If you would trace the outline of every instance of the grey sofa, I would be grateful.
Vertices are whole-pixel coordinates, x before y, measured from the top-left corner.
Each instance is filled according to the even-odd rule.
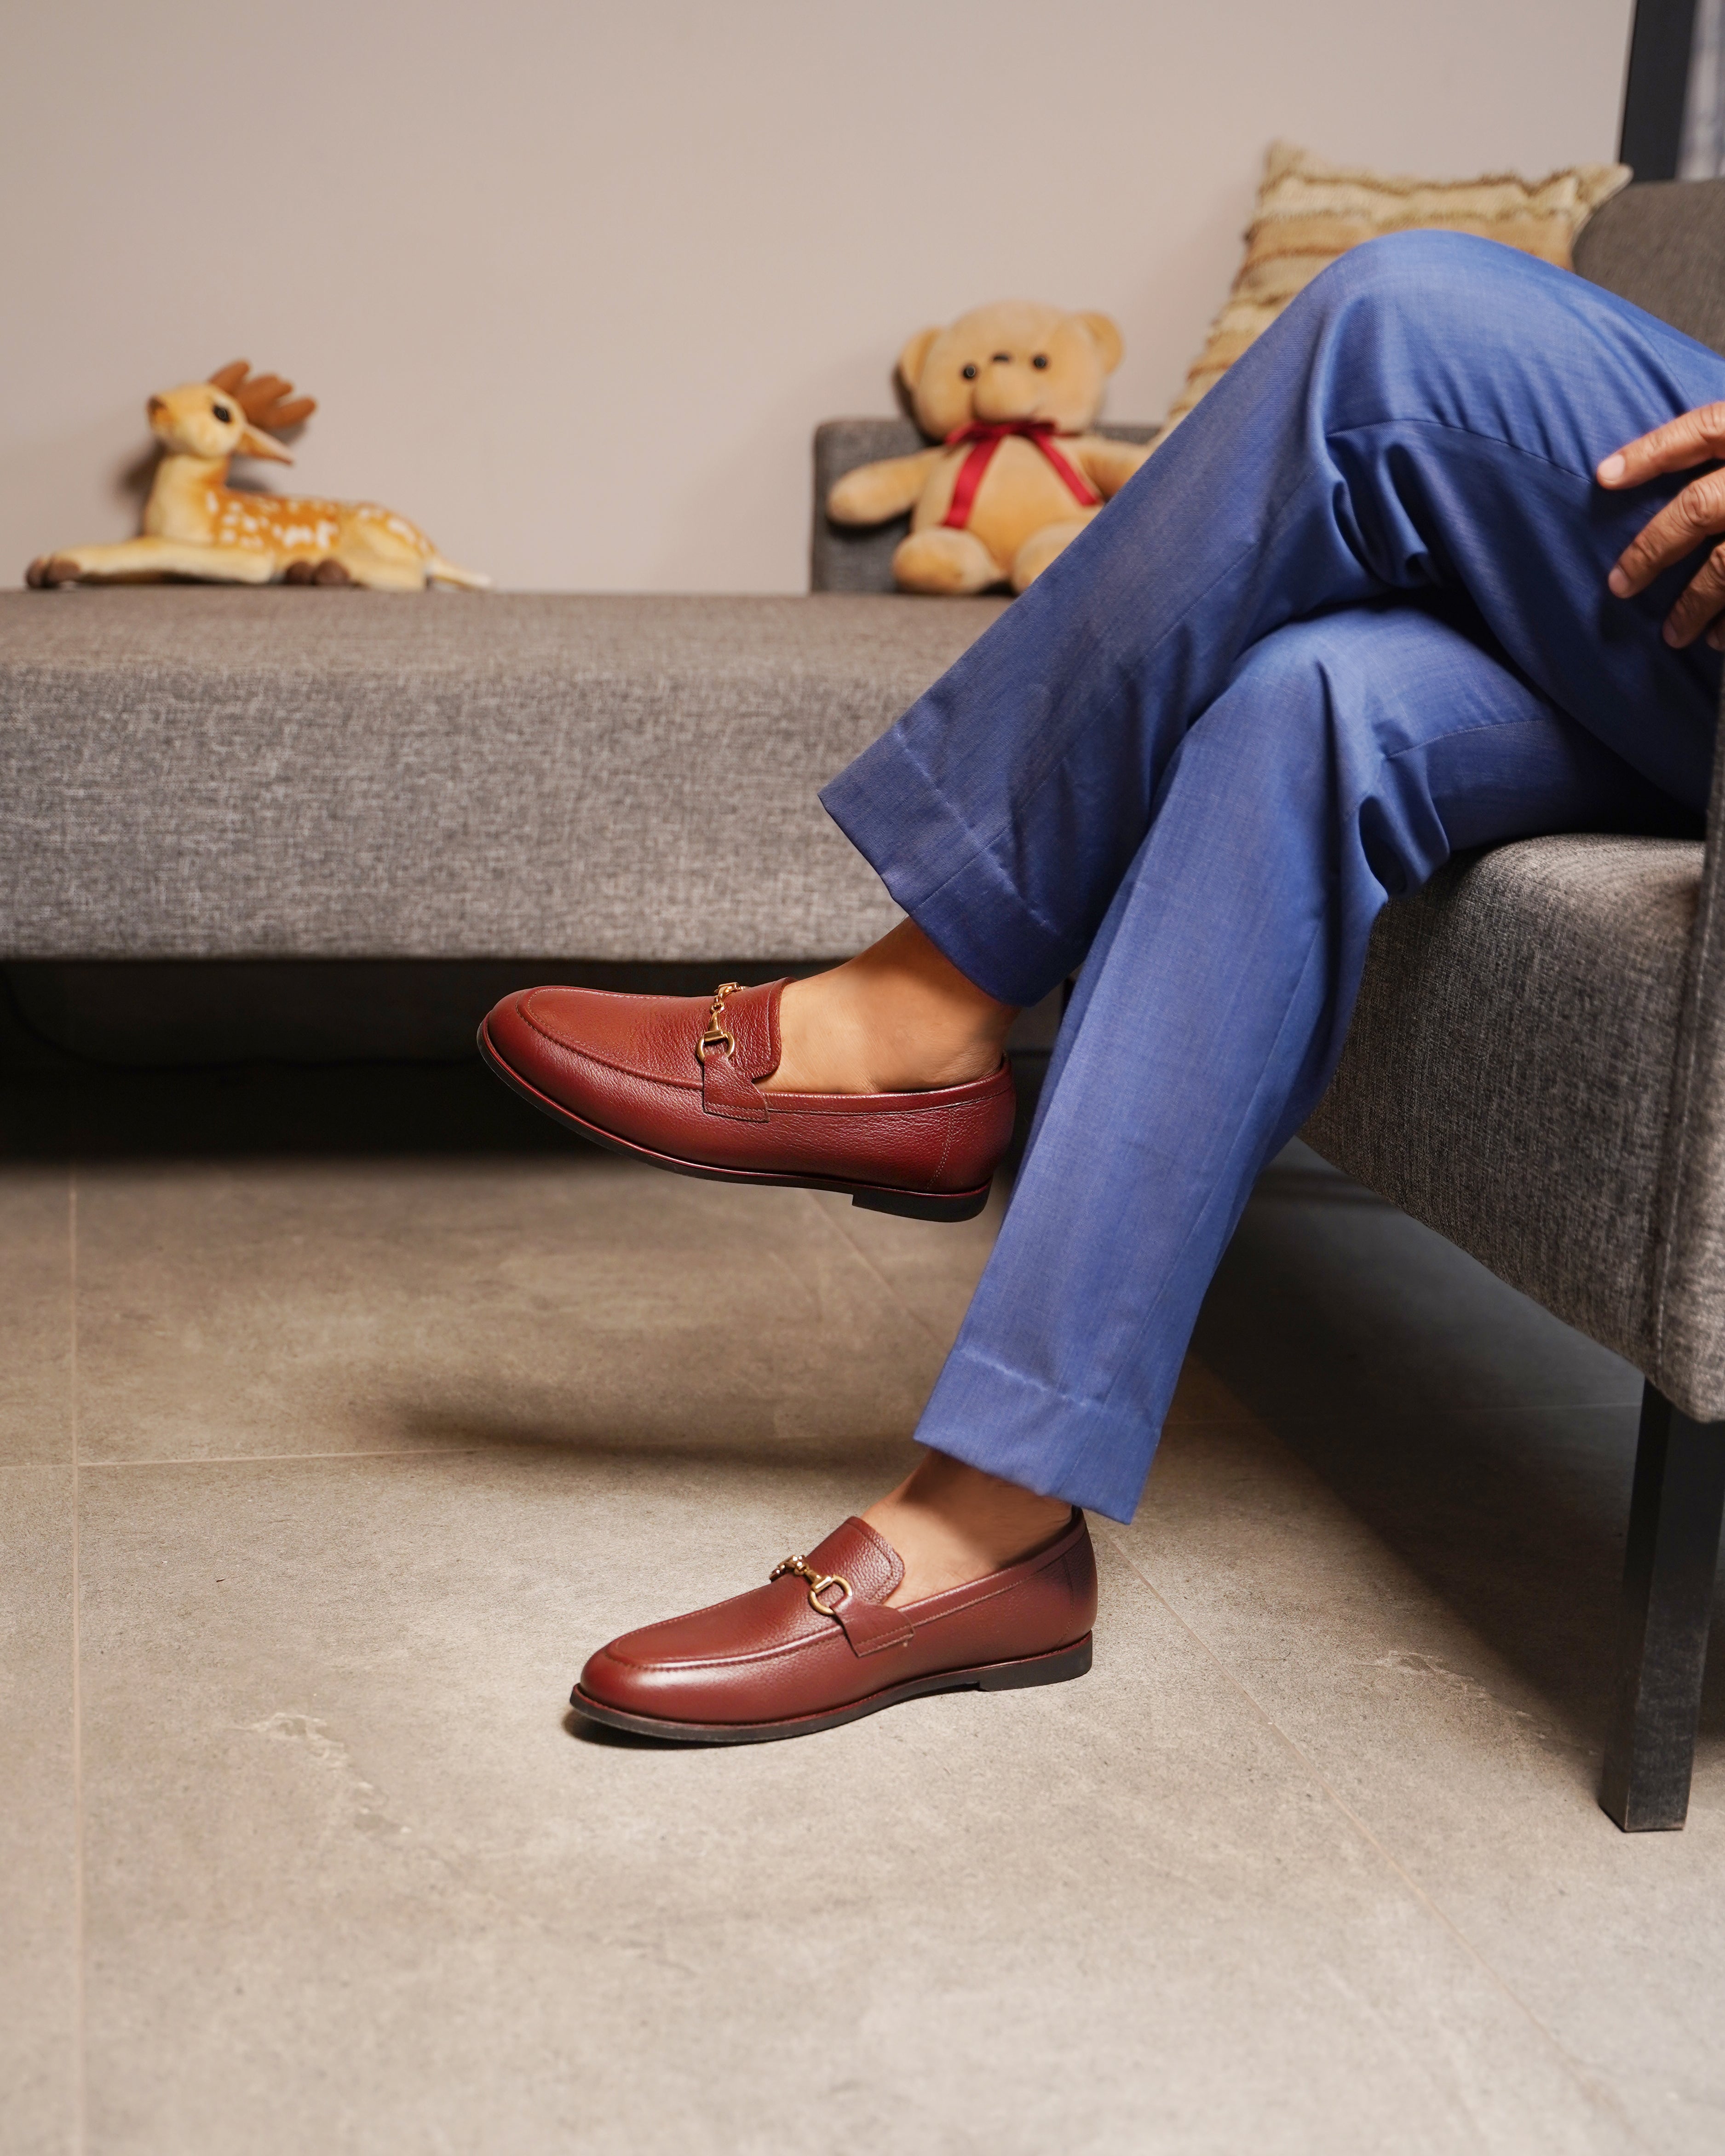
[[[1725,1497],[1725,757],[1717,760],[1706,844],[1574,836],[1522,842],[1450,866],[1420,894],[1385,909],[1341,1068],[1305,1135],[1326,1158],[1447,1236],[1560,1317],[1626,1358],[1646,1379],[1625,1564],[1616,1709],[1604,1766],[1601,1802],[1625,1830],[1681,1826],[1686,1809]],[[1725,181],[1634,187],[1598,213],[1577,245],[1579,271],[1725,351]]]
[[[151,963],[277,968],[344,960],[685,966],[771,967],[854,950],[894,918],[891,903],[818,810],[814,791],[982,632],[1004,602],[886,596],[891,533],[856,536],[828,526],[818,505],[839,470],[904,447],[902,421],[839,422],[819,434],[813,594],[803,599],[383,597],[351,593],[183,589],[0,594],[0,959],[15,983]],[[1680,1825],[1685,1815],[1725,1485],[1725,793],[1717,793],[1707,845],[1582,837],[1528,842],[1461,863],[1383,917],[1344,1062],[1307,1135],[1321,1152],[1641,1369],[1648,1381],[1626,1562],[1620,1697],[1602,1800],[1625,1828]],[[1634,188],[1604,209],[1582,239],[1580,270],[1725,350],[1725,182]]]

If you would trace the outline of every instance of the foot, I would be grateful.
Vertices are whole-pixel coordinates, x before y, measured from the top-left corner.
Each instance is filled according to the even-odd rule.
[[[1061,1508],[1064,1524],[1022,1563],[998,1568],[913,1608],[896,1609],[903,1568],[896,1552],[866,1522],[851,1517],[803,1556],[787,1556],[762,1585],[712,1606],[650,1625],[614,1640],[588,1660],[571,1700],[585,1719],[663,1740],[702,1743],[752,1742],[812,1733],[931,1692],[966,1689],[989,1691],[1065,1681],[1089,1669],[1096,1594],[1093,1553],[1083,1515]]]
[[[972,531],[935,526],[908,535],[894,552],[891,565],[895,582],[901,590],[947,596],[979,593],[1001,585],[1005,581],[1001,566]]]
[[[787,984],[780,1004],[781,1059],[775,1072],[760,1081],[763,1091],[811,1093],[897,1093],[967,1084],[987,1077],[999,1065],[1005,1037],[1017,1009],[990,997],[952,965],[914,923],[906,920],[862,953],[828,972]]]
[[[547,1116],[599,1144],[688,1176],[842,1192],[860,1206],[922,1220],[969,1220],[984,1208],[993,1175],[1011,1139],[1016,1107],[1011,1070],[991,1042],[985,1075],[931,1090],[879,1091],[883,1078],[867,1070],[837,1090],[762,1091],[761,1082],[781,1064],[781,981],[749,988],[723,983],[710,998],[620,994],[553,984],[505,996],[480,1027],[480,1052],[497,1075]]]
[[[44,556],[33,560],[28,567],[25,576],[26,584],[32,588],[54,588],[78,580],[80,572],[76,562],[64,556]]]
[[[905,1575],[886,1600],[891,1607],[920,1601],[1019,1562],[1065,1528],[1072,1512],[1065,1501],[1045,1497],[932,1450],[903,1484],[860,1516],[899,1555]]]

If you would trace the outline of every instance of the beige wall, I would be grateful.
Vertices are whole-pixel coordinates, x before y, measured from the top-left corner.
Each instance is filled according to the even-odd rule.
[[[1281,133],[1326,156],[1448,176],[1611,156],[1631,0],[1220,0],[1173,6],[1147,0],[120,0],[30,8],[0,9],[0,576],[50,544],[123,536],[136,512],[121,477],[144,447],[143,396],[243,353],[323,400],[300,446],[298,485],[381,500],[420,521],[449,554],[517,587],[793,591],[806,582],[809,433],[823,416],[891,410],[890,362],[909,331],[985,299],[1019,294],[1113,312],[1127,334],[1112,415],[1153,418],[1168,399],[1229,282],[1264,145]]]

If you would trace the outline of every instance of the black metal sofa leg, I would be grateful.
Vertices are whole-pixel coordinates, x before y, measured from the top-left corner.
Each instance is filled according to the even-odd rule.
[[[1686,1815],[1712,1606],[1725,1507],[1725,1423],[1697,1424],[1649,1384],[1645,1386],[1626,1550],[1616,1705],[1605,1755],[1600,1801],[1605,1812],[1625,1831],[1681,1828]]]

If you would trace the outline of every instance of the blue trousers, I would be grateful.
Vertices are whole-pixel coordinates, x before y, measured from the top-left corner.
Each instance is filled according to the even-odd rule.
[[[1378,908],[1427,879],[1457,850],[1558,829],[1696,831],[1707,796],[1721,662],[1705,645],[1671,651],[1659,626],[1700,554],[1631,602],[1609,595],[1608,569],[1681,479],[1610,495],[1591,475],[1602,455],[1677,413],[1725,397],[1725,360],[1602,290],[1487,241],[1412,234],[1360,247],[1316,279],[1085,532],[943,678],[823,793],[825,807],[935,944],[970,978],[1006,1003],[1032,1004],[1081,965],[1026,1158],[994,1251],[919,1426],[923,1442],[1000,1476],[1123,1519],[1135,1509],[1202,1297],[1260,1169],[1316,1106],[1339,1056]]]

